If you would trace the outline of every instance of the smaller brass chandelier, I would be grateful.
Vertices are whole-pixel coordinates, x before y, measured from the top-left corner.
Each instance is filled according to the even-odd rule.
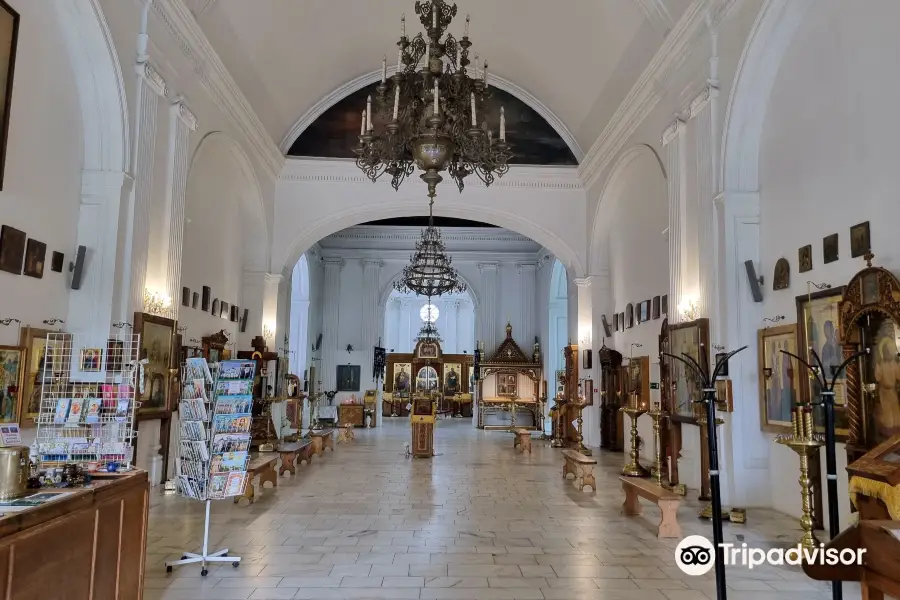
[[[435,342],[439,343],[443,341],[438,331],[433,322],[429,321],[426,321],[421,328],[414,341],[429,343]]]
[[[429,205],[429,215],[428,226],[422,232],[421,238],[416,244],[416,249],[410,258],[410,263],[404,267],[402,275],[393,285],[394,289],[402,293],[413,293],[430,298],[456,292],[461,293],[467,291],[467,285],[461,281],[457,272],[452,266],[452,259],[446,252],[440,231],[433,223],[433,199]]]

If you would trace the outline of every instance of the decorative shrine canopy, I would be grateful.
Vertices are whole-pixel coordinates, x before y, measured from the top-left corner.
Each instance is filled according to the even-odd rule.
[[[512,337],[512,324],[506,323],[506,338],[489,358],[481,363],[481,368],[485,376],[491,373],[502,371],[516,371],[528,374],[534,378],[539,378],[542,367],[539,357],[537,361],[525,354]]]

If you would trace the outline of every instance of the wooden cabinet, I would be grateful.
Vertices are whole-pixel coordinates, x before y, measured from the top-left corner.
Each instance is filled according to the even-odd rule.
[[[622,355],[618,352],[609,348],[604,345],[598,352],[601,369],[601,395],[600,418],[601,440],[600,447],[615,451],[622,451],[624,438],[622,413],[618,410],[622,405],[622,385],[624,381],[622,374]]]
[[[349,424],[355,427],[365,427],[365,420],[364,405],[360,404],[342,404],[337,406],[338,414],[338,426],[343,427]]]
[[[66,498],[0,518],[0,597],[21,600],[103,600],[115,598],[122,600],[140,600],[142,596],[147,536],[147,520],[149,504],[149,485],[146,471],[137,471],[96,481],[91,488],[75,490]]]

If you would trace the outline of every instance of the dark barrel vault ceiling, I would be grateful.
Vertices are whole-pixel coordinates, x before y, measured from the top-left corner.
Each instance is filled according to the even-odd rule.
[[[498,133],[500,106],[505,108],[508,141],[512,146],[513,157],[509,164],[526,165],[577,165],[577,161],[568,146],[558,133],[534,110],[516,97],[498,88],[492,88],[492,96],[488,102],[488,122]],[[300,135],[289,150],[288,157],[356,158],[352,150],[358,144],[361,114],[365,108],[367,96],[377,97],[377,82],[343,98],[327,110]]]

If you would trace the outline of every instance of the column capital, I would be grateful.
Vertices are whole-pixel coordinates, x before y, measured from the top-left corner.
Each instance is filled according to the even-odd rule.
[[[187,106],[183,98],[180,97],[172,103],[171,108],[172,114],[191,131],[196,131],[198,127],[198,122],[196,116]]]
[[[517,269],[520,274],[525,273],[532,273],[536,271],[538,267],[538,264],[534,262],[525,262],[523,263],[517,263],[516,266]]]
[[[477,265],[480,273],[491,272],[498,272],[500,267],[500,262],[482,262]]]
[[[713,86],[707,83],[703,88],[692,100],[687,111],[689,120],[699,115],[702,110],[709,102],[713,95],[713,93],[719,91]]]
[[[344,258],[324,258],[323,256],[322,263],[326,268],[336,268],[341,271],[346,264]]]
[[[685,130],[686,122],[680,117],[676,117],[665,129],[662,133],[661,140],[663,146],[667,145]]]
[[[573,283],[579,288],[589,288],[596,276],[590,276],[582,278],[574,278]]]
[[[280,285],[284,280],[284,276],[280,274],[268,273],[264,273],[264,280],[267,285]]]
[[[149,61],[137,62],[134,69],[138,76],[146,82],[148,86],[160,96],[167,97],[169,92],[167,83],[157,69],[152,66]]]
[[[447,299],[443,301],[444,307],[448,309],[452,308],[458,310],[460,306],[460,299]]]
[[[381,269],[384,265],[384,261],[377,259],[363,259],[362,263],[364,270],[377,269]]]

